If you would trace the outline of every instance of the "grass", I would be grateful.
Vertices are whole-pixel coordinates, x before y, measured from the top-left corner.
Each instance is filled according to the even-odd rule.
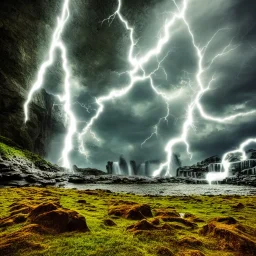
[[[221,256],[237,255],[233,251],[219,251],[216,239],[200,236],[198,232],[201,226],[205,225],[211,218],[222,216],[231,216],[237,219],[241,224],[249,226],[256,229],[256,223],[255,219],[256,209],[255,210],[256,197],[252,196],[218,196],[166,197],[161,197],[143,196],[127,194],[109,193],[102,191],[98,191],[95,195],[90,195],[85,191],[51,188],[5,188],[0,190],[0,218],[10,216],[9,207],[13,202],[23,202],[24,204],[37,205],[43,202],[58,201],[62,207],[74,210],[78,212],[85,217],[90,233],[78,233],[74,232],[55,235],[43,235],[42,244],[44,245],[43,249],[19,248],[15,255],[43,255],[47,256],[56,255],[61,255],[74,256],[78,255],[99,256],[126,256],[130,255],[137,256],[148,256],[157,255],[158,248],[162,246],[169,248],[176,255],[187,249],[198,249],[206,255],[215,256]],[[113,202],[118,200],[122,200],[150,204],[153,214],[157,208],[174,209],[180,213],[191,213],[205,222],[198,223],[198,228],[193,230],[183,227],[169,233],[161,231],[147,232],[137,235],[127,231],[126,228],[137,221],[129,220],[119,217],[112,217],[112,219],[117,225],[113,227],[108,227],[103,224],[104,219],[111,218],[108,214],[108,208]],[[181,238],[192,236],[202,241],[204,245],[194,248],[181,248],[176,244]],[[21,228],[21,224],[5,228],[0,230],[1,234],[7,234]],[[243,203],[246,207],[240,210],[234,211],[233,206],[239,203]],[[86,200],[86,204],[77,203],[81,199]]]
[[[11,216],[10,206],[14,203],[21,203],[25,205],[36,206],[44,202],[59,202],[62,207],[76,211],[84,217],[91,232],[83,233],[75,232],[58,234],[56,235],[27,233],[29,236],[29,242],[27,238],[19,244],[13,241],[13,236],[19,231],[22,239],[22,229],[30,223],[27,222],[0,228],[0,255],[23,256],[31,256],[35,255],[42,256],[78,256],[82,255],[95,256],[168,256],[167,254],[159,254],[158,250],[162,247],[168,248],[175,255],[195,255],[188,250],[200,250],[204,255],[211,256],[223,256],[240,255],[233,250],[219,250],[218,241],[214,238],[204,237],[199,235],[199,229],[213,218],[223,216],[231,216],[238,220],[242,225],[250,227],[256,231],[256,222],[255,218],[256,212],[256,196],[185,196],[143,196],[131,194],[109,193],[106,191],[97,191],[93,193],[71,189],[51,188],[4,188],[0,189],[0,225],[1,219]],[[203,221],[197,223],[199,228],[191,229],[179,223],[175,223],[177,227],[167,231],[159,230],[135,234],[126,230],[127,227],[137,222],[120,217],[108,216],[108,207],[119,200],[129,201],[144,204],[148,204],[151,208],[154,216],[157,209],[174,209],[179,213],[190,213]],[[37,164],[45,163],[51,165],[39,156],[21,148],[10,140],[0,136],[0,155],[8,159],[17,158],[27,159]],[[193,237],[203,242],[201,246],[181,246],[177,243],[184,237]],[[11,246],[9,253],[1,254],[1,243],[8,242]],[[115,222],[116,226],[110,227],[104,225],[104,220],[110,218]],[[245,207],[239,210],[233,210],[238,203],[242,203]],[[79,203],[79,200],[86,200],[85,204]],[[161,226],[164,222],[161,220]],[[34,246],[38,244],[42,246]]]

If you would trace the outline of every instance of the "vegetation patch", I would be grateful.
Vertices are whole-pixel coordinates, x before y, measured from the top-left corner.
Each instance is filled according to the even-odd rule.
[[[29,151],[24,149],[15,143],[11,140],[2,136],[0,136],[0,156],[10,160],[18,158],[27,160],[32,162],[36,165],[34,166],[41,166],[45,164],[52,166],[52,164],[48,162],[38,155],[33,153]]]
[[[81,191],[72,189],[48,188],[4,188],[0,190],[0,255],[19,255],[23,256],[40,255],[48,256],[59,255],[76,256],[80,255],[99,256],[134,256],[183,255],[236,256],[240,255],[249,256],[255,255],[256,224],[255,220],[256,208],[251,206],[256,204],[256,196],[192,196],[188,197],[168,196],[164,197],[156,196],[143,196],[128,194],[111,193],[110,191],[88,190]],[[152,215],[142,212],[144,219],[138,220],[127,218],[121,214],[109,215],[109,211],[115,209],[139,209],[143,205],[147,205]],[[240,203],[245,206],[238,211],[234,210],[233,206]],[[166,223],[162,218],[170,218]],[[186,223],[193,223],[193,227],[189,226]],[[202,222],[197,222],[198,218]]]

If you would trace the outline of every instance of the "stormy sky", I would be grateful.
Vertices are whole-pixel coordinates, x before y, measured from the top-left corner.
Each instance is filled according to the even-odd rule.
[[[90,153],[90,157],[88,161],[77,151],[77,145],[71,156],[72,163],[82,167],[96,167],[105,170],[106,161],[117,161],[121,154],[127,158],[142,162],[146,160],[165,160],[166,156],[164,149],[167,141],[179,135],[187,113],[187,109],[198,89],[195,77],[197,70],[197,56],[185,25],[181,21],[170,31],[174,37],[166,44],[159,59],[164,57],[168,53],[159,70],[153,77],[158,88],[169,95],[176,95],[170,102],[170,115],[167,122],[163,121],[159,124],[158,136],[154,136],[141,147],[141,143],[152,133],[160,118],[166,115],[166,103],[154,93],[148,81],[137,83],[133,90],[124,97],[110,101],[105,106],[104,112],[94,124],[93,130],[101,142],[97,142],[87,135],[85,141]],[[256,108],[255,97],[256,89],[255,85],[256,43],[256,3],[252,0],[190,0],[187,11],[187,16],[197,44],[202,48],[218,29],[227,28],[218,34],[209,47],[205,56],[205,65],[230,42],[236,49],[217,61],[203,77],[206,82],[214,75],[216,79],[207,93],[202,97],[201,101],[206,111],[212,115],[222,117],[228,115],[251,110]],[[114,88],[122,88],[130,82],[127,74],[119,74],[131,69],[127,56],[130,44],[129,34],[117,17],[111,24],[100,22],[116,11],[117,5],[117,0],[75,0],[70,3],[71,17],[65,31],[63,38],[67,46],[72,74],[72,85],[73,109],[79,122],[77,129],[81,130],[94,114],[96,109],[95,98],[110,92]],[[174,152],[179,155],[183,165],[190,165],[205,158],[216,154],[220,155],[227,151],[235,148],[246,138],[256,136],[256,126],[255,115],[240,118],[225,124],[220,124],[202,119],[196,110],[194,116],[195,120],[194,127],[189,130],[189,140],[193,157],[191,161],[187,155],[185,147],[181,144],[174,147]],[[135,29],[135,38],[138,42],[135,48],[135,54],[140,57],[157,44],[166,20],[170,18],[177,9],[171,0],[123,0],[122,14]],[[61,92],[62,73],[59,58],[47,76],[45,87],[51,93]],[[64,133],[53,138],[48,151],[48,159],[56,163],[60,156],[63,145]],[[148,73],[157,67],[157,59],[153,58],[146,68]],[[182,1],[177,1],[178,6]],[[56,17],[59,13],[53,13]]]

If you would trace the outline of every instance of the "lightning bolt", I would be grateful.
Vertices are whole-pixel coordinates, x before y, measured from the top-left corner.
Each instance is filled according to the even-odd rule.
[[[111,25],[114,20],[117,16],[128,32],[130,36],[130,46],[128,56],[128,62],[132,65],[132,70],[123,72],[128,74],[130,78],[130,83],[119,90],[113,90],[108,94],[100,97],[95,100],[99,108],[96,113],[87,124],[79,135],[80,147],[79,146],[80,153],[87,155],[88,153],[85,147],[83,137],[89,132],[96,121],[104,111],[105,103],[114,99],[122,97],[128,94],[138,81],[144,81],[149,80],[150,85],[154,92],[164,100],[167,106],[167,113],[165,117],[160,118],[158,123],[154,127],[154,132],[140,145],[142,146],[155,135],[157,136],[158,132],[158,127],[163,119],[167,121],[167,119],[170,114],[169,103],[170,99],[179,97],[176,95],[168,95],[159,90],[154,84],[153,75],[161,68],[161,64],[168,54],[158,63],[158,67],[152,72],[147,75],[144,66],[150,62],[153,57],[158,57],[162,52],[164,47],[171,39],[173,34],[169,31],[179,22],[182,22],[186,27],[197,56],[197,60],[198,70],[195,76],[196,82],[199,88],[194,98],[189,105],[187,111],[187,115],[183,124],[180,135],[168,141],[165,150],[167,154],[167,158],[166,162],[160,164],[159,168],[154,172],[153,176],[159,176],[165,169],[166,171],[165,176],[171,176],[170,172],[173,154],[173,148],[178,144],[185,144],[187,153],[192,159],[192,154],[190,151],[190,146],[188,140],[189,129],[194,127],[194,113],[196,109],[203,119],[219,123],[227,123],[232,121],[237,118],[255,114],[256,111],[251,111],[243,113],[239,113],[225,117],[215,117],[208,114],[204,109],[200,101],[204,94],[210,89],[211,85],[216,79],[215,75],[206,83],[203,82],[203,76],[206,72],[210,71],[212,66],[216,61],[216,60],[225,56],[239,47],[239,45],[232,46],[232,41],[226,46],[209,61],[205,65],[205,55],[209,46],[215,38],[219,32],[229,28],[222,28],[217,31],[207,43],[204,47],[200,48],[196,41],[195,36],[186,17],[186,13],[188,6],[188,0],[183,0],[180,8],[174,0],[173,1],[177,9],[177,12],[170,12],[171,18],[165,22],[163,29],[163,35],[159,37],[155,47],[149,50],[144,56],[137,58],[137,55],[134,55],[135,49],[137,43],[134,38],[134,28],[130,26],[128,22],[121,13],[122,1],[118,0],[118,6],[116,11],[106,19],[102,21],[102,23],[107,22]],[[142,71],[143,75],[137,74]],[[167,78],[167,74],[164,69],[164,71]]]
[[[88,133],[95,122],[100,116],[103,112],[105,107],[105,103],[114,99],[122,97],[128,94],[138,81],[144,81],[148,80],[152,89],[158,96],[162,97],[166,104],[167,108],[167,115],[164,117],[166,120],[170,113],[169,108],[169,101],[176,97],[171,95],[171,96],[159,90],[154,84],[152,76],[161,68],[161,64],[169,54],[169,51],[160,62],[157,58],[158,65],[156,69],[147,75],[144,66],[152,60],[152,58],[159,56],[161,54],[164,47],[168,42],[170,37],[169,30],[175,23],[178,16],[176,15],[164,25],[164,34],[158,41],[155,47],[151,49],[143,56],[139,58],[134,53],[137,42],[134,38],[134,28],[130,26],[128,22],[121,13],[122,1],[118,0],[118,6],[116,11],[106,19],[102,21],[102,23],[107,22],[111,25],[113,21],[117,16],[126,29],[129,33],[130,42],[130,46],[128,56],[128,62],[132,65],[132,70],[121,73],[122,74],[127,73],[130,79],[130,83],[122,88],[117,90],[116,89],[112,90],[109,94],[96,98],[96,104],[98,105],[98,109],[96,113],[90,120],[79,135],[78,139],[80,143],[79,149],[80,153],[87,157],[88,151],[85,147],[84,138]],[[143,75],[138,74],[142,70]]]
[[[165,150],[167,153],[167,158],[166,162],[162,163],[159,168],[155,171],[153,175],[156,176],[160,175],[163,170],[166,169],[166,176],[170,176],[171,162],[172,164],[173,148],[174,146],[181,143],[185,144],[188,156],[189,155],[192,159],[192,155],[190,151],[190,146],[188,141],[188,137],[189,129],[193,126],[194,120],[193,115],[195,110],[197,109],[203,119],[219,123],[226,123],[231,121],[239,117],[243,117],[249,115],[255,114],[256,112],[255,110],[243,113],[238,113],[230,116],[224,117],[215,117],[210,115],[206,113],[200,101],[203,95],[210,89],[211,85],[216,79],[214,75],[212,77],[209,82],[205,85],[203,81],[203,76],[206,72],[210,70],[215,61],[219,58],[221,58],[226,55],[235,50],[239,46],[232,46],[232,41],[213,57],[208,65],[204,63],[206,53],[209,46],[214,39],[220,31],[226,29],[226,28],[219,29],[207,43],[204,47],[200,48],[195,39],[194,33],[193,33],[189,23],[186,18],[186,12],[188,5],[188,0],[183,0],[182,10],[174,0],[173,1],[178,10],[178,14],[176,14],[183,22],[187,28],[188,33],[191,38],[192,44],[197,54],[198,70],[196,76],[196,81],[199,88],[198,92],[195,97],[195,98],[190,104],[187,111],[187,117],[183,125],[181,134],[177,137],[170,140],[166,145]]]
[[[76,125],[77,124],[75,116],[72,111],[71,106],[71,101],[70,86],[71,88],[70,79],[70,74],[68,61],[67,56],[67,50],[61,38],[63,31],[68,20],[70,15],[69,8],[69,0],[64,0],[61,17],[58,17],[57,21],[57,26],[54,32],[52,39],[51,45],[49,51],[48,58],[41,66],[38,72],[36,81],[29,92],[27,99],[24,105],[25,123],[29,120],[29,106],[35,93],[43,86],[44,82],[45,75],[47,70],[53,63],[55,59],[55,54],[57,49],[59,49],[61,53],[62,65],[65,74],[64,85],[64,93],[62,96],[58,95],[58,99],[63,102],[63,106],[66,116],[66,122],[68,126],[68,130],[65,138],[64,147],[61,158],[62,162],[62,166],[69,169],[71,168],[69,158],[69,153],[72,151],[73,147],[72,139],[77,130]]]
[[[199,112],[201,117],[206,120],[219,123],[227,123],[232,121],[237,118],[255,114],[255,110],[243,113],[239,113],[225,117],[215,117],[208,114],[204,109],[201,103],[201,99],[204,95],[210,89],[211,85],[216,79],[214,74],[207,83],[203,82],[205,73],[210,71],[212,66],[216,60],[225,56],[239,47],[239,45],[233,46],[232,41],[213,57],[209,62],[205,63],[205,56],[208,48],[218,33],[226,28],[219,29],[207,43],[204,47],[200,48],[196,41],[195,36],[186,17],[186,13],[189,0],[182,0],[181,8],[174,0],[173,1],[178,11],[169,13],[171,18],[166,20],[159,38],[155,46],[144,55],[138,58],[139,54],[134,54],[136,46],[138,42],[134,39],[134,28],[130,26],[128,22],[121,13],[122,1],[118,0],[118,6],[115,12],[101,23],[108,22],[110,26],[116,17],[117,17],[129,33],[130,42],[130,46],[127,59],[133,69],[119,74],[121,75],[125,73],[129,75],[130,81],[128,85],[124,85],[121,89],[113,89],[107,94],[97,98],[95,103],[99,107],[83,129],[78,135],[80,153],[88,157],[88,151],[85,146],[84,139],[87,134],[98,140],[95,133],[92,131],[92,127],[96,121],[104,111],[106,103],[114,99],[122,97],[128,94],[139,81],[148,81],[155,94],[162,98],[168,108],[165,116],[160,118],[158,123],[154,127],[154,133],[143,142],[142,145],[154,136],[158,134],[158,127],[162,120],[168,121],[170,114],[169,104],[172,99],[177,98],[179,94],[168,95],[157,88],[154,83],[153,76],[162,68],[167,80],[167,73],[161,64],[169,54],[169,51],[160,62],[158,58],[162,53],[167,43],[171,40],[174,33],[171,33],[171,29],[181,22],[186,26],[188,34],[190,35],[192,44],[197,55],[197,60],[198,70],[195,76],[196,83],[198,86],[198,90],[187,109],[187,114],[179,136],[169,140],[165,147],[167,155],[166,162],[162,163],[158,169],[154,172],[154,176],[161,174],[163,170],[166,170],[165,176],[170,176],[170,171],[172,162],[173,148],[178,144],[184,144],[188,155],[192,158],[188,137],[189,131],[194,125],[194,113],[196,109]],[[65,139],[65,146],[62,153],[63,165],[65,167],[70,168],[70,164],[68,156],[73,147],[72,142],[72,138],[76,131],[76,119],[71,109],[70,81],[70,75],[65,45],[61,39],[62,32],[69,17],[69,0],[65,0],[63,5],[62,16],[58,20],[58,24],[54,33],[52,43],[49,52],[49,59],[42,64],[38,73],[37,80],[30,91],[27,100],[24,105],[25,119],[26,123],[28,120],[28,107],[32,100],[34,93],[42,87],[46,71],[53,63],[55,50],[60,48],[65,78],[64,84],[65,92],[64,96],[58,96],[59,100],[64,103],[64,108],[68,125],[68,132]],[[239,151],[245,158],[244,147],[249,143],[254,142],[254,139],[250,139],[243,143],[238,150],[226,153],[223,157],[222,161],[225,166],[225,173],[220,175],[226,175],[228,163],[227,156],[231,153]],[[153,57],[157,59],[158,67],[150,73],[148,75],[145,70],[145,65],[152,61]],[[215,177],[211,174],[207,177],[212,181]]]

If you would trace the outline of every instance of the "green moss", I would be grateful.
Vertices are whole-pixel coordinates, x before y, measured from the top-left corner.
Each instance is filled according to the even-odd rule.
[[[237,219],[242,225],[246,225],[256,229],[256,225],[255,218],[256,210],[254,206],[256,202],[256,196],[205,196],[173,197],[169,196],[163,197],[155,197],[113,193],[107,193],[103,191],[98,191],[92,195],[85,191],[51,188],[17,188],[13,189],[0,189],[0,217],[10,216],[9,207],[12,203],[19,202],[29,205],[37,205],[43,202],[56,201],[60,202],[61,206],[78,212],[85,217],[90,233],[67,233],[55,235],[43,235],[42,244],[44,245],[44,249],[23,248],[17,251],[17,255],[44,255],[49,256],[56,255],[79,256],[77,255],[100,256],[157,256],[157,249],[162,246],[169,248],[176,256],[182,250],[187,248],[180,248],[177,243],[181,238],[193,236],[203,242],[203,246],[190,247],[186,249],[197,249],[210,256],[226,256],[235,255],[235,253],[223,250],[220,253],[217,241],[213,238],[201,237],[198,232],[200,228],[208,222],[211,218],[222,216],[231,216]],[[198,222],[198,228],[192,229],[184,226],[169,232],[157,231],[135,235],[133,233],[126,231],[126,227],[138,221],[129,220],[119,217],[114,217],[108,216],[108,207],[114,202],[112,201],[122,200],[148,204],[151,206],[153,213],[158,209],[162,208],[167,209],[174,209],[179,213],[191,213],[205,222]],[[107,218],[111,218],[118,225],[111,227],[104,226],[103,221]],[[233,206],[239,203],[245,204],[245,208],[241,210],[234,210]],[[4,234],[12,232],[15,228],[11,227],[4,230],[0,229]],[[87,203],[78,203],[82,198]],[[18,226],[20,228],[25,223]]]
[[[15,143],[9,139],[4,137],[0,136],[0,155],[1,155],[7,158],[7,159],[20,158],[26,159],[32,162],[37,166],[44,164],[47,164],[51,166],[52,164],[48,162],[38,155],[31,152],[27,150],[23,149]]]

